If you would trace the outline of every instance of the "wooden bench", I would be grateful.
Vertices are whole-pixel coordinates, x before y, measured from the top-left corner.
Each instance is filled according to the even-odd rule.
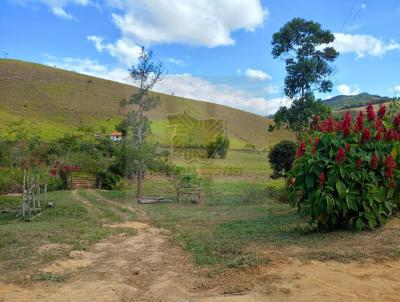
[[[186,195],[190,196],[191,203],[198,204],[201,202],[202,192],[202,188],[198,186],[177,186],[177,201],[178,203],[181,201],[182,197]]]

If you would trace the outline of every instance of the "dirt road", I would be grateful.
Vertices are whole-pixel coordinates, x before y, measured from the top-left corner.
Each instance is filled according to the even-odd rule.
[[[118,225],[108,225],[104,227],[117,227],[134,228],[138,233],[132,237],[124,234],[99,242],[87,251],[72,251],[67,259],[60,260],[40,269],[43,273],[68,274],[72,276],[64,282],[35,282],[26,286],[0,283],[0,301],[163,301],[219,302],[292,301],[399,301],[400,283],[400,262],[394,261],[382,263],[350,263],[322,262],[314,261],[305,263],[292,259],[288,259],[246,271],[230,272],[214,277],[207,277],[206,273],[192,264],[190,256],[180,248],[172,246],[169,242],[170,235],[168,231],[153,227],[145,222],[128,222]]]

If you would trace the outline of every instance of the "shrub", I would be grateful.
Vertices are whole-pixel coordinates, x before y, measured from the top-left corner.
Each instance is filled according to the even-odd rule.
[[[296,143],[291,141],[283,140],[277,144],[272,147],[268,155],[268,159],[271,166],[273,170],[273,175],[272,173],[271,178],[275,179],[281,177],[286,177],[287,173],[291,168],[295,157],[296,147]]]
[[[123,187],[122,182],[121,184],[122,179],[120,176],[109,172],[103,172],[98,172],[96,176],[96,183],[99,188],[107,190],[121,190]]]
[[[184,174],[180,174],[177,179],[177,184],[180,186],[196,186],[200,185],[202,181],[201,177],[198,176],[197,173],[182,173]]]
[[[214,158],[218,155],[222,159],[226,157],[229,148],[230,142],[228,137],[224,136],[218,136],[215,140],[207,144],[206,149],[208,158]]]
[[[299,143],[293,167],[289,173],[287,190],[291,204],[309,217],[310,224],[318,227],[331,229],[335,228],[348,227],[358,230],[372,229],[379,225],[383,224],[399,204],[399,186],[400,174],[398,169],[399,165],[400,137],[400,116],[399,111],[386,113],[386,108],[383,104],[376,115],[373,106],[368,106],[365,117],[364,112],[359,112],[354,124],[350,113],[346,113],[343,119],[338,121],[331,118],[319,122],[317,115],[312,120],[310,132],[303,142]]]

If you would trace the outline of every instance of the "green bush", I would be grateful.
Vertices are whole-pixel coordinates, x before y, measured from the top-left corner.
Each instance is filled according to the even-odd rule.
[[[197,186],[201,184],[202,180],[202,178],[195,173],[182,173],[184,174],[180,174],[177,179],[177,184],[180,186]]]
[[[284,140],[273,146],[270,151],[268,155],[268,159],[271,166],[273,170],[273,173],[270,177],[274,179],[282,177],[286,177],[287,173],[291,169],[293,162],[295,158],[296,147],[296,143],[291,141]]]
[[[97,187],[107,190],[120,190],[124,187],[121,183],[122,179],[120,176],[109,172],[103,172],[105,171],[97,173],[96,178]]]
[[[350,113],[346,113],[343,120],[338,121],[331,118],[319,122],[318,117],[314,117],[309,134],[304,141],[299,143],[293,167],[289,173],[288,182],[288,190],[290,203],[309,217],[310,224],[322,228],[331,229],[345,227],[349,227],[357,230],[372,229],[386,222],[387,219],[399,205],[399,187],[400,173],[399,169],[400,133],[400,113],[394,106],[394,112],[387,113],[384,104],[376,115],[372,106],[367,107],[366,121],[364,112],[360,112],[354,124]]]
[[[218,136],[215,140],[207,144],[206,148],[207,152],[207,157],[210,158],[214,158],[218,156],[223,159],[227,156],[227,153],[229,148],[230,142],[228,137],[224,136]]]

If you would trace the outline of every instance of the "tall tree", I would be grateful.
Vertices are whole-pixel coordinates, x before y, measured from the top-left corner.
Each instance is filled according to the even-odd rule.
[[[150,122],[144,114],[158,105],[160,100],[158,96],[149,93],[156,83],[159,82],[164,70],[162,62],[154,63],[152,60],[152,51],[146,51],[143,46],[138,61],[138,63],[129,69],[129,73],[132,80],[138,87],[136,93],[131,96],[129,103],[137,105],[137,110],[132,111],[129,116],[132,131],[129,133],[132,150],[134,155],[132,159],[133,163],[133,171],[137,186],[136,198],[140,198],[143,197],[143,181],[145,173],[148,167],[146,163],[149,156],[149,150],[153,150],[154,148],[147,140],[151,132]]]
[[[295,106],[290,108],[281,107],[277,113],[274,119],[278,127],[284,123],[297,132],[308,123],[309,118],[313,115],[328,110],[321,104],[314,104],[314,92],[326,93],[331,91],[333,85],[330,79],[332,72],[332,67],[329,65],[337,58],[338,53],[334,48],[326,45],[334,41],[334,35],[328,30],[322,30],[320,24],[312,21],[307,21],[301,18],[294,18],[283,26],[278,32],[274,33],[272,40],[272,54],[275,59],[282,58],[285,60],[287,74],[285,78],[284,87],[285,95],[294,101]],[[288,120],[288,117],[292,117],[301,114],[294,122]]]

